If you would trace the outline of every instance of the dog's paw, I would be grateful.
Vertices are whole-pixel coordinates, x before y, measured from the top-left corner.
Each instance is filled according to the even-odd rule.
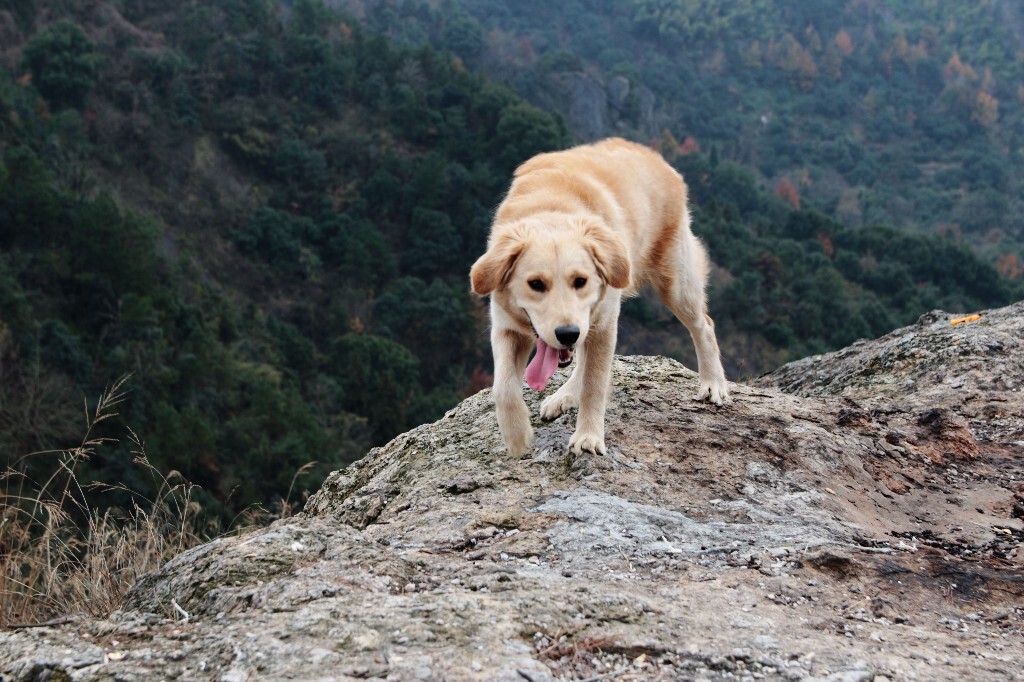
[[[725,381],[705,381],[701,380],[699,384],[698,392],[696,396],[696,400],[701,401],[707,401],[720,406],[730,401],[727,385]]]
[[[568,411],[569,409],[578,407],[578,397],[567,392],[563,394],[561,389],[541,402],[540,415],[543,420],[549,421],[555,419]]]
[[[520,429],[515,433],[503,434],[503,439],[511,455],[515,457],[524,457],[532,452],[534,435],[532,427],[528,425],[524,429]]]
[[[570,451],[577,455],[587,452],[594,454],[605,455],[606,449],[603,436],[595,433],[583,433],[576,431],[570,439],[569,444]]]

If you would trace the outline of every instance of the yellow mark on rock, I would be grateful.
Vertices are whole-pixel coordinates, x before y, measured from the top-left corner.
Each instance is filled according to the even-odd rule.
[[[980,319],[981,318],[980,314],[973,314],[967,316],[951,319],[950,322],[951,325],[955,325],[972,322]]]

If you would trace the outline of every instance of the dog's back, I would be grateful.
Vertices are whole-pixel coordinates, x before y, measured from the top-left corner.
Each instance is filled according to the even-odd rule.
[[[544,212],[563,213],[589,213],[599,215],[608,226],[619,234],[630,253],[630,259],[634,266],[634,290],[644,283],[655,280],[658,272],[672,266],[678,248],[687,240],[690,221],[687,206],[687,190],[682,178],[658,153],[644,146],[618,138],[612,138],[596,143],[536,156],[519,166],[508,194],[496,213],[495,225]],[[698,257],[697,270],[705,270]]]

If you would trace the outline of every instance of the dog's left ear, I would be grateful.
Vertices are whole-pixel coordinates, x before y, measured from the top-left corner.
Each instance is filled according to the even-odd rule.
[[[599,224],[587,224],[584,229],[585,238],[600,275],[610,287],[620,289],[628,287],[631,279],[631,267],[626,248],[620,238],[606,226]]]
[[[472,289],[478,296],[486,296],[496,289],[505,281],[525,247],[526,242],[520,230],[515,230],[510,233],[499,238],[476,262],[471,269],[470,276]]]

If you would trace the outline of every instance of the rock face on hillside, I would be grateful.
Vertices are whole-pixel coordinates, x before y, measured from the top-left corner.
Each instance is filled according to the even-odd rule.
[[[607,427],[608,456],[567,456],[573,414],[548,424],[536,421],[537,445],[531,458],[511,459],[503,453],[488,393],[465,400],[439,422],[415,429],[330,477],[300,515],[246,535],[216,540],[179,556],[137,586],[124,610],[109,618],[0,634],[0,680],[289,679],[497,680],[612,679],[1024,680],[1024,303],[955,326],[939,311],[878,340],[788,365],[750,385],[733,385],[734,403],[721,408],[694,402],[695,374],[670,360],[635,356],[616,359]],[[534,415],[543,396],[529,395]]]
[[[619,76],[606,80],[594,74],[580,71],[570,71],[551,75],[548,85],[534,93],[535,103],[546,110],[560,112],[575,137],[583,141],[592,141],[617,134],[632,128],[648,135],[656,135],[654,114],[655,98],[650,89]]]

